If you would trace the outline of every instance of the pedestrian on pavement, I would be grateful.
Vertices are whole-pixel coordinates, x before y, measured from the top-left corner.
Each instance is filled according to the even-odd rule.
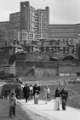
[[[62,106],[62,110],[66,110],[66,106],[68,97],[68,91],[67,90],[63,88],[61,92],[61,96]]]
[[[44,94],[45,100],[45,104],[47,104],[47,89],[48,88],[44,87]]]
[[[41,87],[39,83],[37,84],[37,88],[39,92],[40,95]]]
[[[32,99],[33,95],[33,86],[31,84],[29,87],[29,95],[30,101]]]
[[[24,99],[25,97],[26,103],[29,97],[29,86],[26,84],[23,89]]]
[[[48,99],[49,101],[50,95],[50,89],[47,85],[44,89],[44,92],[45,96],[44,94],[45,98],[45,104],[47,104]]]
[[[12,90],[9,97],[9,118],[12,118],[14,116],[15,118],[16,114],[16,95],[14,91]]]
[[[36,83],[33,88],[33,92],[34,100],[34,104],[38,104],[39,96],[40,92],[40,88]]]
[[[48,85],[47,87],[47,100],[51,99],[50,98],[50,89]]]
[[[60,110],[60,108],[61,96],[60,92],[61,92],[59,88],[58,87],[55,91],[55,110]]]
[[[34,97],[34,104],[38,104],[39,96],[38,90],[37,92],[36,90]]]

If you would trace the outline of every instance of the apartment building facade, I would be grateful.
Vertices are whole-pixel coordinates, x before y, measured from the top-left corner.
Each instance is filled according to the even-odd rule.
[[[61,56],[66,55],[73,55],[71,54],[76,55],[77,54],[76,51],[77,53],[76,48],[77,46],[75,45],[77,45],[79,41],[78,40],[77,25],[75,24],[76,25],[72,24],[68,24],[70,25],[66,24],[60,25],[62,24],[58,25],[60,24],[56,25],[49,25],[48,27],[47,36],[47,40],[52,41],[56,41],[54,43],[52,42],[54,44],[54,48],[55,50],[53,51],[56,51],[56,55],[60,56],[63,55]],[[79,30],[78,32],[80,32]]]
[[[36,10],[35,15],[35,36],[36,40],[39,40],[44,39],[44,41],[47,37],[47,31],[49,23],[49,7],[45,7],[45,9],[40,9]]]
[[[5,45],[9,45],[10,42],[8,38],[9,38],[9,31],[10,25],[9,21],[4,21],[6,22],[0,22],[0,47],[4,47]]]
[[[73,24],[55,25],[49,24],[49,7],[46,6],[44,9],[37,9],[30,5],[31,4],[27,1],[20,3],[20,11],[15,13],[10,14],[9,21],[7,22],[0,22],[0,29],[4,34],[4,35],[0,32],[1,35],[5,36],[4,40],[2,40],[2,36],[0,39],[3,41],[5,41],[5,38],[10,42],[18,41],[22,43],[26,43],[26,44],[33,41],[42,41],[41,46],[44,42],[43,48],[44,46],[44,51],[48,52],[49,51],[53,53],[55,51],[57,52],[54,54],[74,54],[72,53],[76,54],[76,44],[80,43],[80,24]],[[42,46],[39,48],[42,49]]]
[[[47,33],[47,28],[49,24],[49,7],[47,7],[44,9],[36,9],[33,7],[29,5],[31,4],[27,1],[25,2],[21,2],[20,5],[20,12],[18,12],[10,14],[10,19],[11,29],[14,35],[15,34],[20,35],[20,38],[19,36],[17,37],[21,39],[21,41],[25,41],[21,38],[25,38],[24,37],[23,35],[25,34],[25,31],[28,36],[33,36],[32,38],[32,42],[34,40],[46,39]],[[17,33],[21,32],[20,33],[20,34]],[[25,39],[28,40],[30,39]],[[30,37],[26,37],[28,38]]]

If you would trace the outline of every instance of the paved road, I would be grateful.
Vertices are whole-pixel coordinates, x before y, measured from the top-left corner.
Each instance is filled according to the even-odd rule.
[[[4,101],[0,99],[0,120],[9,120],[8,116],[9,106],[8,101],[4,100]],[[17,105],[17,107],[16,112],[17,110],[16,114],[17,113],[15,118],[11,119],[14,120],[32,120],[28,114],[27,115],[27,110],[26,113],[21,109],[19,105]]]
[[[58,111],[55,110],[55,100],[52,100],[47,103],[49,104],[45,104],[45,101],[43,101],[39,100],[39,104],[37,105],[38,104],[34,104],[33,100],[28,102],[26,105],[25,102],[23,100],[19,102],[23,103],[22,104],[22,108],[26,111],[26,109],[28,109],[34,112],[34,113],[43,117],[45,117],[45,120],[80,120],[80,110],[75,109],[71,107],[67,107],[66,111],[63,111],[61,108],[63,107],[60,106],[60,110]]]

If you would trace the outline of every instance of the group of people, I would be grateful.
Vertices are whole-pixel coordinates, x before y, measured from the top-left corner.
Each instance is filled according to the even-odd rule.
[[[26,84],[25,85],[23,88],[23,96],[26,102],[29,100],[34,99],[34,104],[38,104],[39,96],[41,93],[41,86],[37,84],[33,85],[34,86]],[[64,88],[57,88],[55,91],[55,95],[54,93],[55,99],[55,110],[60,110],[60,109],[62,105],[62,109],[65,110],[66,110],[66,106],[68,95],[68,91]],[[15,113],[16,109],[16,99],[17,101],[16,96],[15,90],[13,90],[10,92],[9,99],[9,106],[10,104],[9,111],[9,117],[12,117],[12,113],[14,117],[16,114],[15,115],[16,111]],[[44,93],[43,91],[44,95],[43,95],[45,98],[45,104],[47,104],[47,102],[50,97],[51,92],[49,87],[47,86],[45,87],[44,88]]]
[[[40,89],[40,85],[36,84],[34,86],[26,84],[23,89],[23,95],[26,101],[26,102],[31,99],[34,98],[34,103],[37,104],[38,102],[37,98],[39,97],[41,87]]]
[[[38,104],[38,101],[40,97],[40,94],[43,94],[41,93],[42,89],[41,91],[41,86],[38,84],[34,84],[33,86],[31,85],[26,84],[23,89],[23,94],[26,101],[27,102],[29,100],[34,99],[34,104]],[[44,95],[43,95],[45,99],[45,104],[47,104],[48,99],[49,101],[50,95],[50,88],[47,86],[49,85],[45,86],[43,91]]]
[[[67,89],[64,88],[60,89],[62,88],[57,88],[55,91],[55,108],[56,110],[60,110],[60,104],[62,108],[62,110],[66,110],[66,105],[68,97],[68,93]]]

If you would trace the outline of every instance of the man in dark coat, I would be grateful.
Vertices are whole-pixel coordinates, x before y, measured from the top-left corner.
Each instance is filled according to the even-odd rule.
[[[62,109],[65,110],[66,110],[66,106],[68,95],[68,91],[63,88],[61,92],[61,96],[62,104]]]
[[[40,85],[39,87],[36,83],[33,88],[33,95],[35,95],[36,91],[39,95],[40,93]]]
[[[29,87],[26,83],[26,87],[25,85],[23,89],[24,97],[26,101],[26,103],[29,97]]]
[[[59,110],[60,108],[60,96],[61,98],[60,93],[61,92],[59,88],[58,87],[55,91],[56,104],[56,110]]]
[[[40,91],[40,85],[39,87],[36,83],[33,88],[33,90],[34,102],[36,104],[38,104],[38,102]]]

